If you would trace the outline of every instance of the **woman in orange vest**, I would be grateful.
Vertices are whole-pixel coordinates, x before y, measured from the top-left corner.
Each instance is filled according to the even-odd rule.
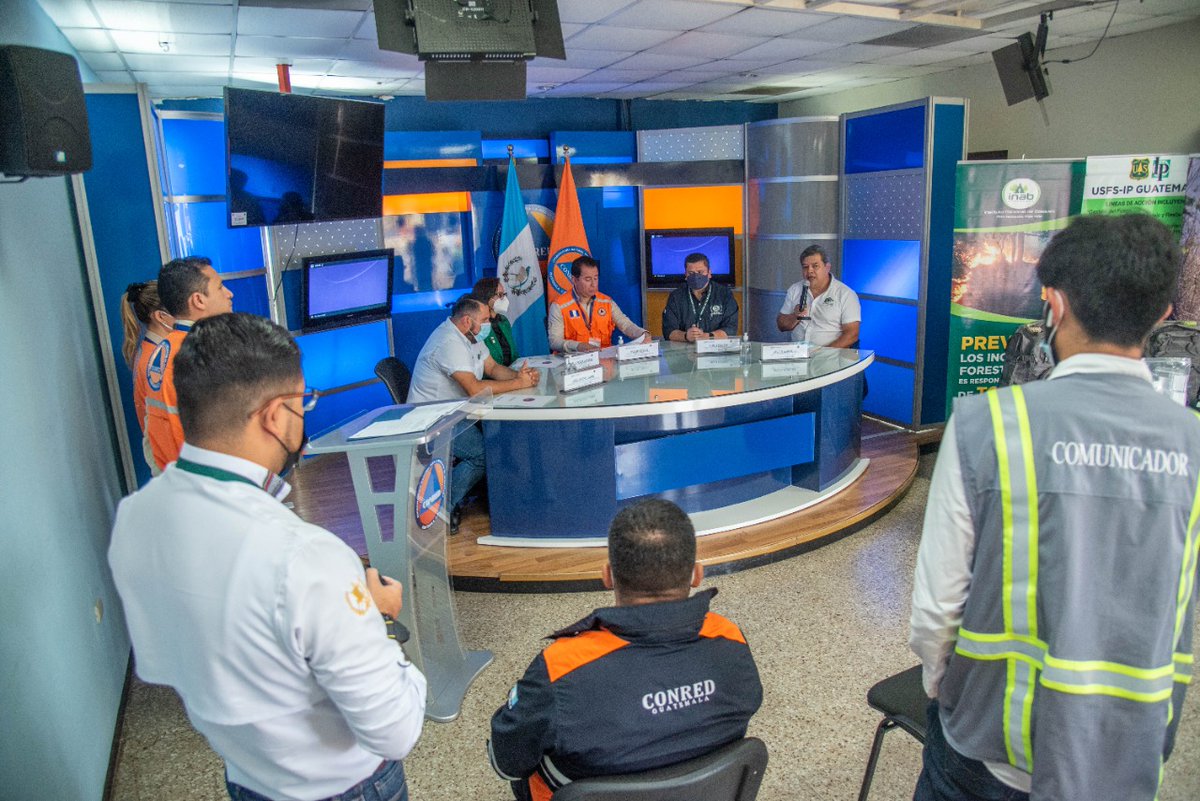
[[[133,395],[137,421],[143,433],[143,455],[154,476],[160,472],[152,456],[148,440],[145,436],[145,402],[149,389],[147,370],[154,351],[170,331],[174,321],[162,304],[157,292],[157,281],[130,283],[126,290],[121,305],[121,316],[124,332],[122,351],[125,360],[133,374]]]

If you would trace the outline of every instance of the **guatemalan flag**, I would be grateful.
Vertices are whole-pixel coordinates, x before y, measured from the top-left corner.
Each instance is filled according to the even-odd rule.
[[[549,353],[545,314],[544,285],[532,235],[517,179],[515,160],[510,155],[500,239],[500,252],[497,262],[497,274],[506,287],[510,299],[507,316],[511,323],[517,352],[524,356]]]

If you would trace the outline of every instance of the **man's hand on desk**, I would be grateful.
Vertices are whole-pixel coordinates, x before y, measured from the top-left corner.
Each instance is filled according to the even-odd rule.
[[[576,352],[587,352],[599,350],[599,346],[591,343],[592,342],[581,342],[577,344]]]
[[[402,606],[402,585],[394,579],[382,576],[374,567],[366,569],[367,589],[380,612],[385,615],[394,619],[399,616]]]
[[[536,386],[540,381],[540,371],[534,368],[527,366],[523,366],[518,373],[518,377],[524,381],[526,386],[531,388]]]
[[[705,339],[709,338],[709,335],[697,326],[694,325],[686,330],[685,335],[687,342],[694,342],[700,339]]]

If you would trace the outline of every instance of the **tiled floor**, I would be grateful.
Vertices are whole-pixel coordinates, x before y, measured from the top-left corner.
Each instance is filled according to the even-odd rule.
[[[739,623],[748,637],[762,673],[765,695],[763,707],[751,724],[750,733],[767,741],[771,759],[759,797],[762,801],[855,799],[878,715],[865,704],[866,690],[876,681],[915,663],[905,644],[912,573],[933,456],[925,456],[915,485],[897,507],[870,527],[842,541],[786,561],[706,582],[721,589],[713,608]],[[463,638],[470,647],[493,649],[497,658],[470,689],[460,719],[450,724],[427,723],[420,743],[405,763],[413,801],[510,798],[506,786],[491,773],[484,750],[490,716],[540,646],[544,635],[610,601],[610,595],[597,593],[562,595],[457,595]],[[218,801],[224,797],[221,762],[189,725],[172,690],[137,683],[129,700],[113,792],[113,801]],[[1175,754],[1166,767],[1160,801],[1194,801],[1200,797],[1200,691],[1192,690],[1185,710]],[[919,769],[920,747],[902,731],[888,734],[870,798],[874,801],[908,799]]]

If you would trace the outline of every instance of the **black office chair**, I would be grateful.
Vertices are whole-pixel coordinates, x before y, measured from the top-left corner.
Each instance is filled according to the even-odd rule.
[[[382,359],[375,365],[375,374],[384,382],[395,403],[402,404],[406,402],[411,380],[411,373],[405,364],[395,357],[390,356]]]
[[[927,734],[926,713],[930,700],[924,690],[922,682],[922,666],[918,665],[881,681],[869,689],[866,702],[873,708],[884,714],[884,718],[877,727],[859,795],[857,801],[866,801],[880,752],[884,735],[892,729],[898,727],[906,731],[923,745]]]
[[[760,739],[749,737],[731,743],[703,756],[670,766],[634,774],[595,777],[571,782],[554,793],[552,801],[698,801],[752,801],[756,798],[768,760],[767,748]]]

